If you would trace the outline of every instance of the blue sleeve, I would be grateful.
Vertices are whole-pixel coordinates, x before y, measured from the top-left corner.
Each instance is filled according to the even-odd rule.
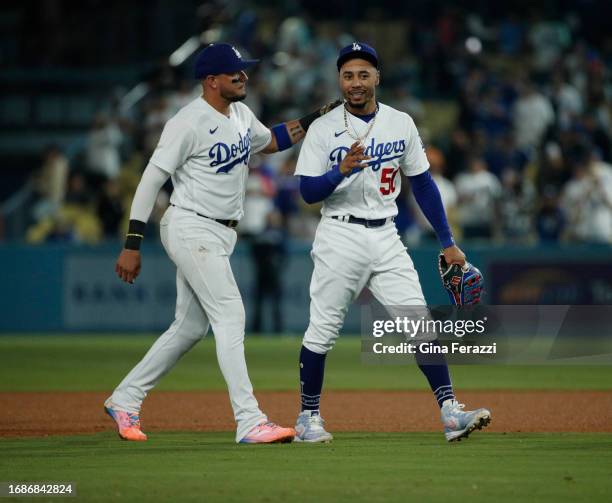
[[[418,175],[409,177],[413,193],[420,208],[432,226],[443,248],[454,245],[454,240],[448,223],[438,187],[428,171]]]
[[[324,174],[319,176],[300,176],[300,191],[303,198],[306,203],[311,204],[322,201],[331,194],[344,178],[339,169],[339,165],[335,165],[333,168]]]

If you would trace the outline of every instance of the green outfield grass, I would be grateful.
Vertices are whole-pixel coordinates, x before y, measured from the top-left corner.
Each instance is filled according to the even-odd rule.
[[[76,483],[79,501],[110,501],[120,499],[139,501],[307,502],[489,501],[608,501],[612,490],[612,437],[604,434],[496,434],[476,435],[467,441],[455,444],[446,444],[440,434],[338,434],[333,444],[306,445],[302,444],[245,446],[232,444],[232,434],[159,433],[148,443],[122,443],[113,435],[105,433],[95,435],[18,440],[0,439],[0,480],[37,481],[71,481]]]
[[[80,336],[0,336],[0,391],[99,391],[112,389],[118,382],[141,358],[156,338],[149,336],[99,336],[84,335]],[[453,381],[459,389],[526,389],[563,389],[612,390],[612,366],[568,366],[462,365],[452,367]],[[372,389],[405,390],[426,389],[425,381],[415,365],[395,366],[365,365],[361,363],[359,337],[343,337],[329,355],[326,370],[326,389]],[[249,371],[256,390],[295,390],[297,379],[297,362],[301,339],[297,337],[264,337],[252,336],[247,338],[246,348]],[[213,337],[209,336],[184,357],[175,368],[157,387],[161,390],[225,390],[225,385],[217,365]]]
[[[232,433],[194,433],[154,432],[147,443],[120,442],[112,432],[98,434],[17,439],[0,437],[0,481],[45,482],[75,482],[79,501],[114,501],[120,499],[139,501],[307,502],[470,501],[609,501],[612,490],[612,434],[520,434],[478,433],[465,442],[447,445],[441,432],[397,434],[339,433],[331,445],[235,445]],[[0,336],[0,391],[109,391],[146,352],[154,336]],[[612,390],[612,366],[454,366],[454,382],[460,389],[525,389]],[[425,381],[416,366],[374,366],[361,364],[359,338],[343,337],[328,358],[325,389],[426,389]],[[299,338],[248,337],[246,347],[250,374],[257,390],[296,390]],[[225,390],[225,385],[217,365],[212,336],[187,355],[156,389],[172,390]]]

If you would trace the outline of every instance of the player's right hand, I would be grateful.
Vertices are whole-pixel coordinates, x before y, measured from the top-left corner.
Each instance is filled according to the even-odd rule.
[[[447,264],[449,265],[457,264],[463,267],[466,262],[466,257],[463,251],[456,245],[451,245],[453,246],[448,247],[443,250],[443,254]]]
[[[140,251],[136,250],[123,249],[119,256],[115,266],[115,270],[119,278],[126,282],[132,284],[141,271],[141,260]]]
[[[343,176],[348,176],[354,168],[363,169],[367,167],[368,163],[362,161],[367,161],[371,159],[371,157],[365,155],[365,148],[358,140],[352,144],[348,152],[339,165],[339,169]]]

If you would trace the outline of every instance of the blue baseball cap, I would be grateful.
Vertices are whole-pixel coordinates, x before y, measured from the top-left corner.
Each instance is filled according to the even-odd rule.
[[[374,48],[362,42],[353,42],[353,43],[341,49],[337,61],[337,67],[339,72],[343,64],[352,59],[360,58],[370,62],[374,67],[378,68],[378,56]]]
[[[244,60],[238,50],[230,44],[222,43],[215,43],[208,46],[201,51],[196,58],[194,75],[196,79],[202,79],[209,75],[230,74],[238,72],[250,67],[259,62],[259,60]]]

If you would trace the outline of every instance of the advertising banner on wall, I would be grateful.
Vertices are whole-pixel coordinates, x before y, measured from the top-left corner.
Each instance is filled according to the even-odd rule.
[[[551,262],[537,262],[530,260],[518,262],[500,261],[494,260],[489,263],[487,279],[489,290],[486,301],[490,304],[523,305],[527,304],[554,305],[595,305],[612,304],[612,262],[557,261]]]

